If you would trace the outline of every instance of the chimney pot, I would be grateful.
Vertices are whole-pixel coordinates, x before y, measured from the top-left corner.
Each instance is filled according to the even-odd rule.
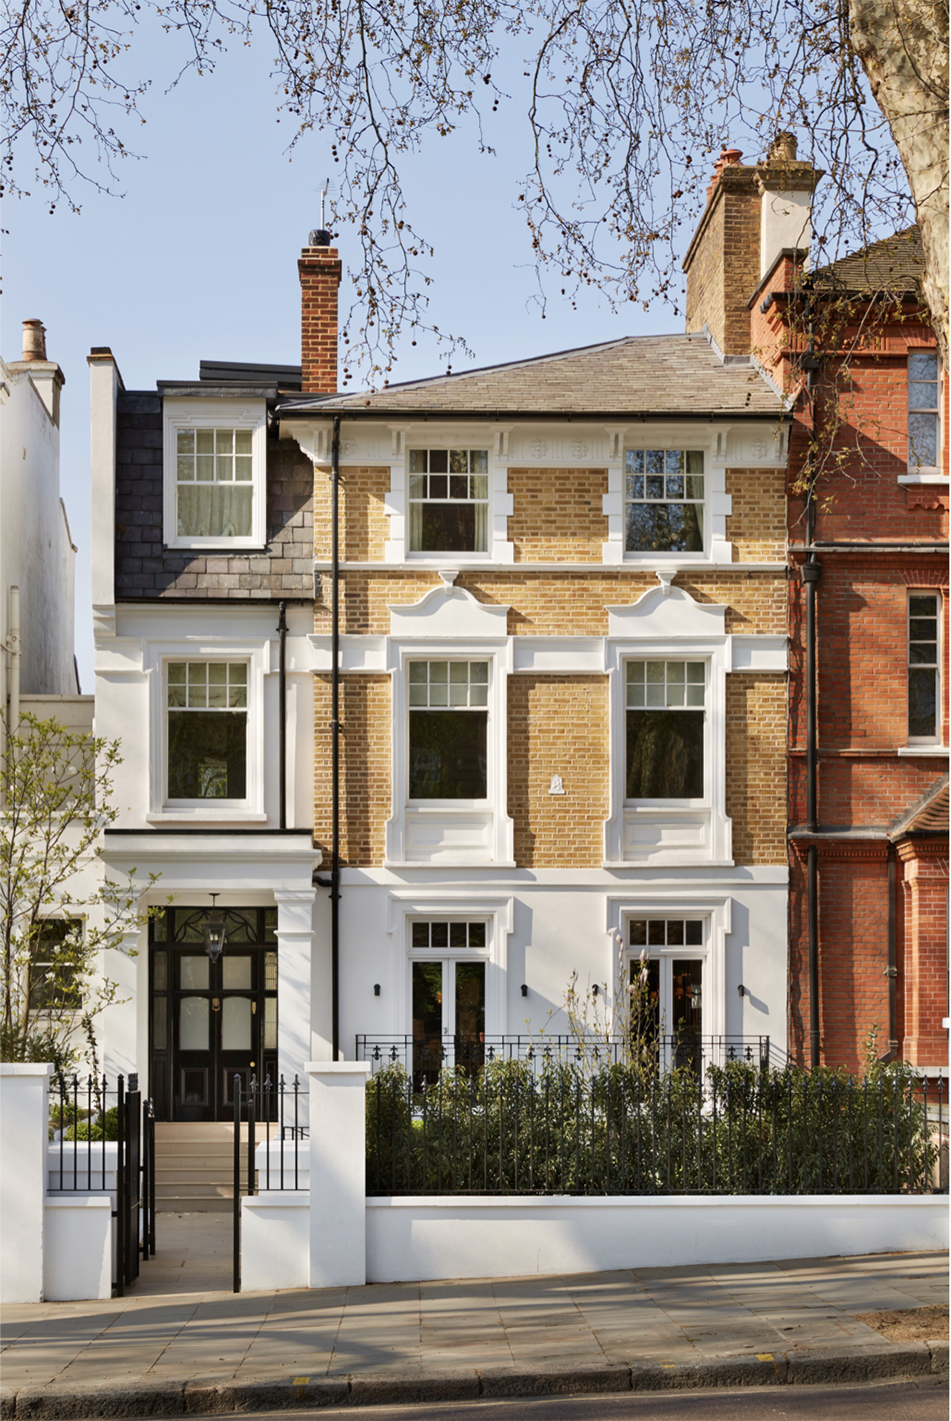
[[[742,158],[742,151],[736,148],[723,148],[721,152],[720,156],[715,165],[715,175],[718,177],[725,167],[739,164]]]
[[[780,131],[776,135],[769,151],[768,162],[795,162],[797,157],[798,140],[795,134],[789,131]]]
[[[23,362],[34,361],[46,362],[45,328],[41,320],[36,319],[23,320],[22,357]]]

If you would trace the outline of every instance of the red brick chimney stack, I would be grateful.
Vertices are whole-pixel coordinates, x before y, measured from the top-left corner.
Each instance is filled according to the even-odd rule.
[[[707,191],[707,203],[683,263],[687,278],[686,303],[686,331],[699,332],[705,328],[723,355],[748,355],[752,347],[750,299],[785,250],[800,252],[811,244],[809,218],[813,190],[822,175],[808,162],[797,161],[796,135],[786,132],[777,134],[765,161],[743,165],[740,149],[723,148]]]
[[[302,296],[302,389],[303,393],[328,394],[337,392],[338,292],[341,275],[341,263],[336,249],[329,245],[330,233],[319,231],[310,234],[313,244],[303,247],[298,265]]]
[[[742,151],[735,148],[728,149],[724,148],[715,164],[714,174],[707,189],[707,203],[711,199],[716,185],[725,167],[740,164],[742,157]]]

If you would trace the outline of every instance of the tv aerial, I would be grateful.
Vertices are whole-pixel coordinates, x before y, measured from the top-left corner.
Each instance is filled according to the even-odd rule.
[[[325,205],[327,201],[336,195],[336,189],[334,184],[328,176],[324,181],[319,190],[320,194],[320,227],[309,234],[309,246],[329,246],[331,241],[331,234],[325,227]]]

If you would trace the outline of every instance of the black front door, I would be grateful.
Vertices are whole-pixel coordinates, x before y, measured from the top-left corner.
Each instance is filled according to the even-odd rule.
[[[174,1118],[180,1120],[216,1120],[233,1117],[233,1081],[238,1074],[244,1087],[261,1062],[261,1026],[264,1014],[260,1011],[259,954],[252,949],[230,949],[215,963],[202,950],[195,948],[172,951],[173,970],[177,968],[177,981],[173,994],[172,1028],[175,1069],[172,1084]]]
[[[199,914],[179,909],[165,913],[166,922],[152,936],[151,1087],[157,1118],[184,1121],[231,1120],[234,1115],[234,1080],[237,1075],[245,1088],[252,1075],[262,1081],[276,1072],[277,943],[252,939],[273,936],[272,910],[233,910],[224,915],[231,928],[223,955],[213,963],[205,952],[195,920]]]

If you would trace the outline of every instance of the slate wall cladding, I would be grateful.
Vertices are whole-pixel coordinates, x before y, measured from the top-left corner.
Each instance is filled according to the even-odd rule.
[[[310,463],[293,442],[267,441],[267,546],[264,551],[242,550],[233,554],[218,552],[205,555],[167,550],[163,542],[163,495],[162,400],[151,392],[125,392],[119,395],[117,418],[116,517],[116,600],[183,598],[311,597],[313,592],[313,472]]]

